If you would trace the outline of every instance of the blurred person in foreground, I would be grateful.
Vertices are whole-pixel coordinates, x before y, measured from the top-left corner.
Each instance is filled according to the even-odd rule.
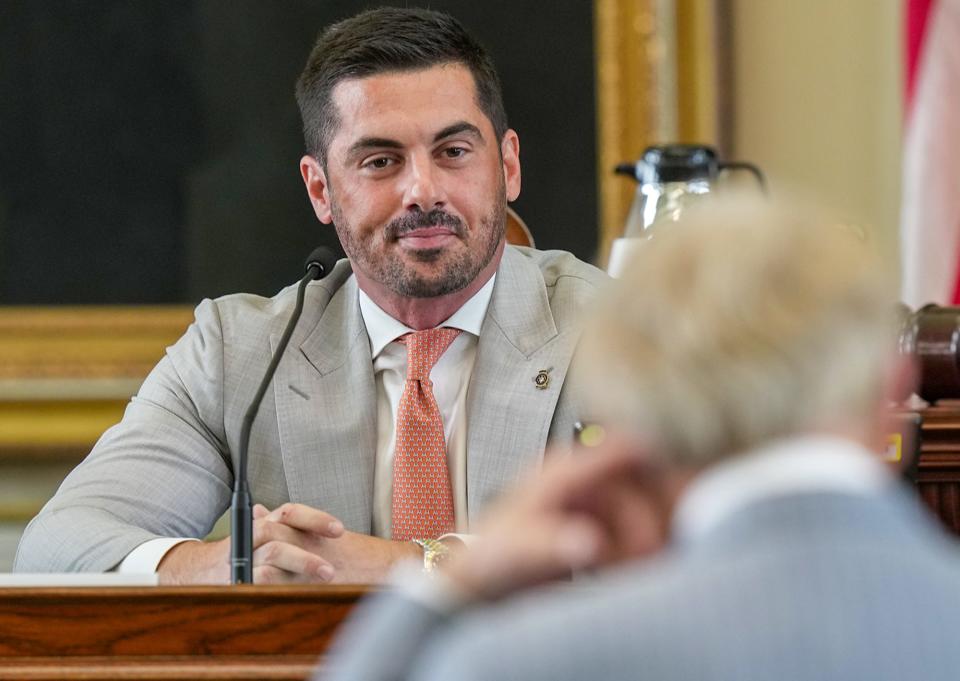
[[[333,679],[780,679],[956,679],[960,665],[954,632],[960,624],[960,553],[938,525],[881,462],[888,397],[910,391],[913,369],[895,353],[892,278],[863,243],[841,228],[795,207],[721,201],[656,236],[610,292],[585,328],[578,368],[594,412],[609,434],[596,449],[547,464],[544,474],[492,508],[476,542],[429,578],[396,572],[397,587],[362,605],[333,649],[324,670]],[[546,588],[544,583],[574,572],[592,571],[596,578]]]

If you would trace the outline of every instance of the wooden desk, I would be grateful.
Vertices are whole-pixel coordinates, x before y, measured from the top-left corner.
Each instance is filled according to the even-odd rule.
[[[917,469],[916,482],[919,492],[925,501],[955,534],[960,535],[960,401],[950,401],[942,400],[935,405],[922,410],[920,455]]]
[[[0,679],[36,681],[130,679],[142,681],[254,679],[301,680],[307,677],[330,642],[333,633],[366,589],[358,586],[338,587],[253,586],[249,587],[110,588],[0,588]]]

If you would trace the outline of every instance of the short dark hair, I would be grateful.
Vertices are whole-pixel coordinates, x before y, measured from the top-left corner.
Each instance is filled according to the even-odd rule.
[[[458,63],[470,68],[475,83],[477,104],[490,121],[500,141],[508,128],[499,79],[492,61],[481,45],[471,37],[457,20],[445,13],[425,9],[385,7],[366,11],[331,25],[321,32],[296,85],[296,98],[300,109],[306,150],[325,164],[328,145],[339,124],[338,113],[332,101],[332,91],[341,80],[361,78],[385,72],[417,70],[445,64]]]

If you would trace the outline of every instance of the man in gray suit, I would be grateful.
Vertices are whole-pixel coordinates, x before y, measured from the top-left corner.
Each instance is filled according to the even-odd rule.
[[[547,439],[570,439],[576,413],[566,374],[578,335],[577,315],[605,275],[565,253],[505,247],[505,205],[520,193],[519,137],[507,124],[497,77],[490,59],[453,18],[437,12],[385,8],[367,12],[329,27],[320,37],[296,86],[308,151],[299,167],[318,220],[334,226],[348,258],[307,288],[305,311],[252,428],[249,467],[254,508],[254,581],[378,581],[398,558],[439,554],[447,534],[469,532],[474,514],[542,456]],[[269,299],[240,294],[202,303],[187,334],[171,347],[130,404],[121,423],[109,430],[25,532],[16,559],[17,570],[157,571],[163,583],[226,582],[229,541],[200,542],[229,504],[241,420],[294,305],[292,287]],[[431,348],[441,335],[450,346],[426,352],[435,366],[414,379],[406,359],[414,346]],[[418,450],[409,424],[428,432],[428,445]]]
[[[443,566],[432,580],[397,572],[397,588],[360,607],[325,665],[325,678],[359,681],[377,679],[543,679],[940,680],[957,679],[960,661],[955,632],[960,623],[960,552],[910,490],[903,490],[876,453],[884,448],[886,397],[909,389],[912,369],[895,355],[892,278],[863,243],[834,224],[805,214],[802,208],[721,204],[657,234],[584,332],[577,365],[607,438],[590,453],[549,462],[542,477],[496,504],[472,547]],[[543,582],[572,571],[595,571],[595,575],[545,589]]]

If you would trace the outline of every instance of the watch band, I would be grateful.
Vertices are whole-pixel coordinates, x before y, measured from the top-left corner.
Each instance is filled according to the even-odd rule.
[[[423,570],[427,573],[433,573],[449,556],[450,550],[442,541],[434,539],[412,539],[411,541],[419,546],[423,552]]]

